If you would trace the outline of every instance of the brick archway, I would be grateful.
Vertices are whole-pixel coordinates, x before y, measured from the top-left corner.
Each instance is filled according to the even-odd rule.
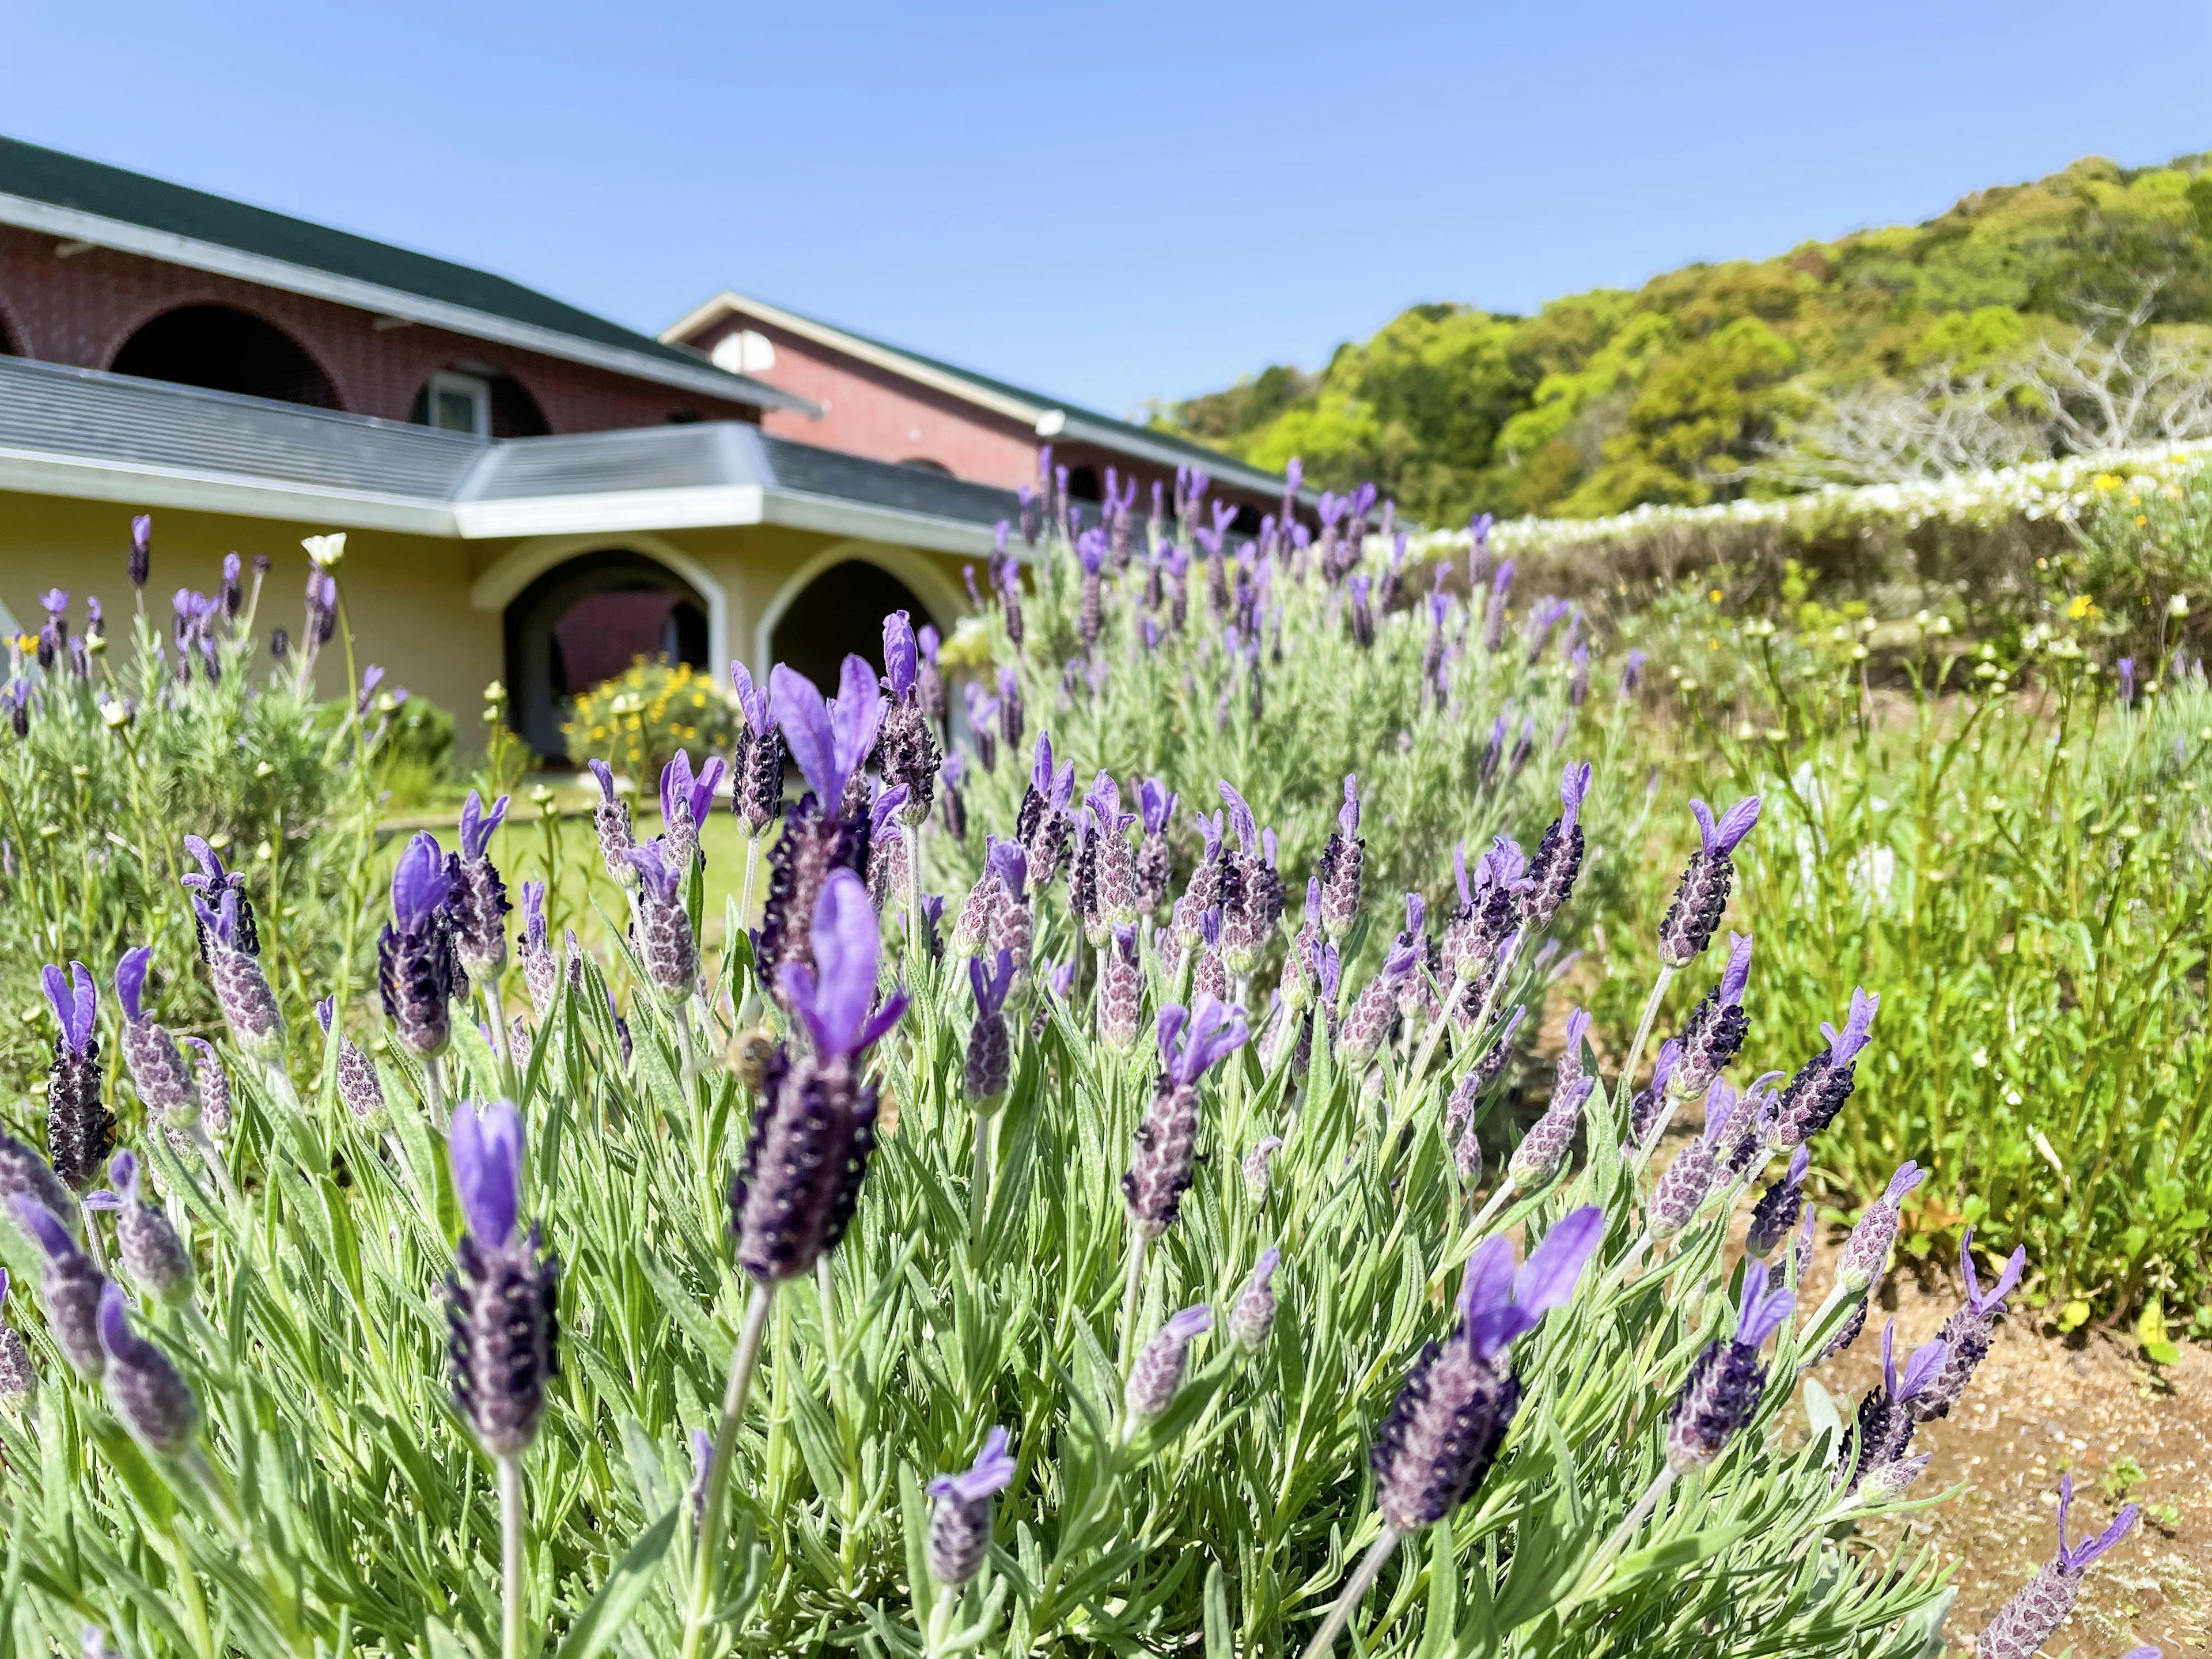
[[[141,325],[118,348],[108,367],[112,373],[332,410],[344,408],[331,376],[301,343],[284,330],[249,311],[222,304],[198,303],[173,307]]]

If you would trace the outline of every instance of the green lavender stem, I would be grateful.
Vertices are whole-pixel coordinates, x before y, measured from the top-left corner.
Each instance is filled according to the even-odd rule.
[[[1304,1659],[1323,1659],[1401,1540],[1401,1535],[1395,1528],[1386,1523],[1349,1581],[1315,1637],[1304,1650]]]
[[[508,1454],[497,1458],[502,1540],[503,1597],[502,1659],[525,1659],[526,1586],[524,1488],[520,1456]]]
[[[698,1659],[714,1601],[723,1537],[726,1488],[738,1434],[774,1298],[775,1286],[773,1282],[752,1285],[704,1482],[693,1591],[685,1624],[682,1659]]]

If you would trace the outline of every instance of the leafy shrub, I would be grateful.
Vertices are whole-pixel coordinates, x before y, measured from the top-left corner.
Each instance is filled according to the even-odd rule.
[[[1946,1257],[1963,1225],[1998,1248],[2027,1245],[2038,1291],[2076,1324],[2094,1310],[2116,1319],[2158,1292],[2168,1305],[2212,1302],[2205,1193],[2188,1175],[2212,1154],[2212,1033],[2207,1030],[2205,915],[2212,897],[2212,703],[2201,670],[2130,675],[2132,706],[2073,636],[2029,640],[2039,691],[2016,694],[1992,663],[1966,677],[1928,641],[1929,684],[1965,678],[1981,693],[1961,699],[1869,698],[1847,661],[1822,666],[1805,650],[1770,654],[1732,634],[1729,653],[1771,669],[1766,707],[1739,728],[1702,718],[1700,692],[1686,692],[1703,758],[1674,770],[1687,788],[1759,790],[1769,805],[1740,891],[1757,936],[1755,1015],[1762,1032],[1808,1032],[1863,983],[1885,994],[1877,1108],[1858,1111],[1823,1150],[1816,1176],[1848,1213],[1909,1157],[1932,1172],[1907,1208],[1909,1248]],[[1648,937],[1668,893],[1646,880],[1618,925],[1626,939]],[[1600,1006],[1621,1014],[1637,992],[1632,974],[1611,982]]]
[[[617,771],[635,779],[653,778],[680,749],[725,750],[733,736],[734,705],[713,672],[641,657],[622,673],[577,697],[565,730],[574,759],[605,759]]]

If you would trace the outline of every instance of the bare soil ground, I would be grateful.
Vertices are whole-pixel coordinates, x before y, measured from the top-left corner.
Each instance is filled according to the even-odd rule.
[[[1953,1415],[1920,1430],[1914,1449],[1936,1454],[1914,1495],[1927,1496],[1963,1485],[1952,1502],[1914,1514],[1907,1523],[1954,1563],[1960,1594],[1947,1626],[1953,1653],[1972,1652],[1973,1638],[1997,1608],[2055,1550],[2058,1477],[2070,1468],[2075,1483],[2070,1539],[2100,1530],[2124,1500],[2142,1504],[2146,1516],[2129,1538],[2090,1568],[2077,1610],[2045,1653],[2117,1659],[2138,1645],[2157,1645],[2169,1656],[2212,1652],[2212,1354],[2186,1343],[2177,1365],[2152,1367],[2132,1342],[2097,1332],[2061,1337],[2024,1307],[2002,1322],[1991,1351]],[[1921,1279],[1900,1259],[1865,1332],[1850,1351],[1816,1372],[1846,1412],[1879,1376],[1881,1317],[1895,1313],[1899,1357],[1933,1335],[1960,1299],[1958,1288],[1937,1274]]]

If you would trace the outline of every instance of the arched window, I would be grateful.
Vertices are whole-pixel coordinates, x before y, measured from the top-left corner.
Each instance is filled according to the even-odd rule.
[[[860,654],[882,672],[882,620],[893,611],[905,610],[918,627],[932,615],[907,585],[878,566],[860,560],[846,560],[821,573],[793,599],[774,625],[771,639],[773,659],[806,676],[828,694],[835,688],[844,656]]]
[[[343,407],[329,379],[306,351],[284,331],[250,313],[220,305],[193,305],[170,311],[142,325],[119,349],[110,366],[113,373],[329,409]]]
[[[407,419],[415,423],[499,439],[546,435],[551,429],[532,394],[514,376],[458,366],[434,373],[416,395]]]
[[[537,578],[507,606],[505,615],[507,678],[514,726],[538,754],[557,757],[568,750],[562,730],[568,700],[625,670],[636,658],[660,659],[702,668],[708,665],[708,605],[688,584],[659,562],[627,550],[610,550],[569,559]]]

